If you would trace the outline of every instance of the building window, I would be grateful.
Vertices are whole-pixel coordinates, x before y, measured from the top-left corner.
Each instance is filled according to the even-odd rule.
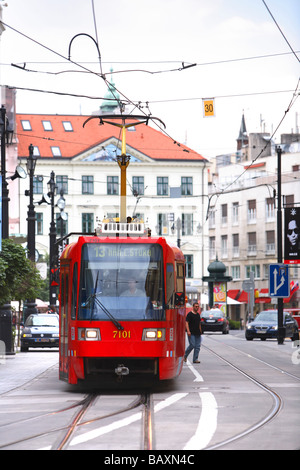
[[[286,196],[285,197],[285,201],[284,206],[287,207],[294,207],[294,195],[288,195]]]
[[[253,272],[255,278],[260,278],[260,265],[248,265],[246,266],[245,267],[245,278],[250,279],[250,272]]]
[[[228,218],[227,209],[227,204],[222,204],[221,207],[221,224],[222,226],[227,225],[227,216]]]
[[[43,235],[43,213],[40,213],[36,212],[36,216],[35,231],[36,235]]]
[[[55,157],[60,157],[62,156],[60,148],[57,146],[51,146],[52,155]]]
[[[94,177],[92,176],[82,176],[82,194],[94,194]]]
[[[273,230],[269,231],[266,231],[266,254],[269,255],[274,255],[275,253],[275,231]]]
[[[193,178],[191,177],[181,177],[181,195],[185,195],[185,196],[194,194],[193,193]]]
[[[215,237],[209,237],[209,258],[211,259],[215,259],[216,255],[216,254]]]
[[[108,212],[105,218],[108,219],[110,220],[108,221],[114,221],[114,219],[119,218],[119,213],[117,212]]]
[[[45,121],[43,120],[42,122],[44,130],[47,131],[51,131],[53,130],[52,126],[51,121],[45,120]]]
[[[255,256],[257,251],[256,240],[256,232],[252,232],[248,233],[248,255],[251,256]]]
[[[117,176],[107,176],[107,194],[110,195],[118,195],[119,193],[119,177]]]
[[[228,256],[228,239],[227,235],[222,235],[221,238],[221,257],[223,258],[227,258]]]
[[[239,255],[239,234],[233,234],[232,237],[233,253],[233,257],[238,257]]]
[[[68,132],[72,132],[73,130],[72,123],[69,121],[63,121],[62,123],[65,131]]]
[[[247,203],[248,204],[247,219],[248,223],[256,223],[256,200],[248,200]]]
[[[274,198],[267,198],[266,201],[266,221],[274,221],[275,219],[275,211]]]
[[[238,224],[239,208],[239,204],[238,202],[234,202],[232,206],[232,222],[234,225]]]
[[[186,278],[193,278],[193,255],[184,255],[186,263]]]
[[[60,194],[61,191],[63,191],[63,194],[68,194],[68,176],[64,175],[57,175],[56,178],[56,187],[57,185],[56,192],[58,194]]]
[[[33,155],[36,156],[40,156],[40,154],[39,147],[35,146],[33,148]]]
[[[30,121],[28,120],[21,120],[22,127],[24,131],[30,131],[32,130]]]
[[[233,279],[240,279],[240,266],[232,266],[231,269],[231,275]]]
[[[56,227],[57,235],[59,238],[65,236],[67,233],[68,235],[68,215],[66,212],[65,214],[67,218],[64,221],[61,217],[61,215],[60,213],[56,213],[55,215],[56,219]]]
[[[144,195],[144,177],[142,176],[133,176],[132,179],[132,191],[134,196],[143,195]]]
[[[43,176],[41,175],[34,175],[33,178],[33,194],[43,194]]]
[[[168,177],[157,177],[157,195],[163,196],[167,196],[168,194]]]
[[[157,229],[158,235],[168,235],[169,231],[169,227],[168,214],[158,214],[158,225]]]
[[[209,228],[215,228],[215,207],[212,207],[210,211],[209,212]]]
[[[182,234],[183,236],[192,235],[193,233],[193,214],[182,214]]]
[[[86,233],[90,233],[93,231],[94,225],[94,214],[90,213],[82,213],[82,232]]]

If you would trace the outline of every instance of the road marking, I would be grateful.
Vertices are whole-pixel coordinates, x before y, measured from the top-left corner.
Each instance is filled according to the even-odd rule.
[[[203,382],[204,380],[203,378],[190,362],[187,359],[187,365],[191,371],[195,376],[194,382]]]
[[[142,411],[136,413],[131,416],[114,422],[110,424],[93,430],[76,437],[71,441],[69,445],[72,446],[80,444],[96,438],[110,432],[121,428],[141,419],[142,417]],[[173,395],[162,401],[154,406],[154,412],[160,411],[166,407],[171,405],[188,395],[188,393],[178,393]]]
[[[208,445],[214,434],[217,428],[217,418],[218,412],[217,407],[217,403],[214,396],[211,392],[204,392],[199,394],[202,404],[202,410],[198,424],[196,432],[192,438],[188,441],[183,450],[199,450],[204,449]]]

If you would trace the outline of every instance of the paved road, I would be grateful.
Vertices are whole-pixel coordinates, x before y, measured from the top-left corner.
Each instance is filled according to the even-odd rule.
[[[200,355],[201,364],[185,363],[181,376],[174,381],[159,385],[152,389],[153,419],[154,424],[153,449],[160,451],[185,451],[187,455],[196,450],[213,448],[230,449],[300,449],[300,365],[294,359],[297,350],[289,339],[281,346],[275,341],[245,341],[243,332],[232,332],[228,335],[205,334]],[[0,361],[0,448],[15,449],[49,449],[53,447],[62,431],[56,430],[70,423],[79,404],[87,396],[87,390],[78,389],[58,380],[58,352],[54,350],[31,350],[27,353],[18,353]],[[141,408],[122,411],[137,398],[139,390],[133,388],[126,391],[99,391],[95,401],[83,419],[90,422],[80,427],[68,442],[68,449],[95,449],[128,451],[141,449]],[[267,423],[262,422],[273,413],[274,417]],[[269,390],[254,382],[255,378]],[[24,439],[39,434],[38,438]],[[114,415],[119,409],[122,413]]]

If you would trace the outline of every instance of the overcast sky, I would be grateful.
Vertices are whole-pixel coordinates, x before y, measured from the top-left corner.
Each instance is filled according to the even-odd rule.
[[[264,131],[272,133],[283,117],[291,101],[299,79],[300,37],[300,0],[235,0],[94,0],[95,23],[92,0],[7,0],[8,6],[3,8],[2,19],[8,25],[1,37],[1,84],[11,86],[92,96],[100,99],[68,97],[38,92],[17,90],[17,113],[90,114],[98,109],[107,88],[100,71],[110,80],[110,68],[114,70],[113,79],[122,96],[135,103],[142,102],[143,110],[162,120],[166,125],[166,131],[174,140],[184,143],[207,158],[223,153],[234,152],[242,115],[244,111],[248,133]],[[275,142],[280,143],[280,134],[296,130],[296,115],[300,127],[300,99],[298,98],[286,116],[275,136]],[[204,118],[202,98],[215,98],[215,117]],[[71,59],[88,70],[66,60],[71,39],[79,33],[88,34],[98,41],[101,58],[101,67],[97,49],[91,37],[79,36],[72,42]],[[279,30],[266,7],[266,3],[289,43],[290,47]],[[198,65],[183,70],[182,63]],[[12,62],[25,70],[11,66]]]

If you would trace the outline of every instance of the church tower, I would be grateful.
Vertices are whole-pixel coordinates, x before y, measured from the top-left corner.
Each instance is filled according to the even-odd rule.
[[[237,137],[237,150],[239,150],[243,149],[243,147],[247,146],[249,141],[248,142],[248,137],[246,127],[244,114],[243,112],[241,123],[238,139]]]
[[[105,95],[102,103],[100,107],[100,114],[119,114],[120,112],[120,106],[121,102],[120,100],[120,96],[115,87],[115,83],[113,81],[112,75],[113,69],[111,69],[111,80],[109,85],[108,86],[108,90]]]

